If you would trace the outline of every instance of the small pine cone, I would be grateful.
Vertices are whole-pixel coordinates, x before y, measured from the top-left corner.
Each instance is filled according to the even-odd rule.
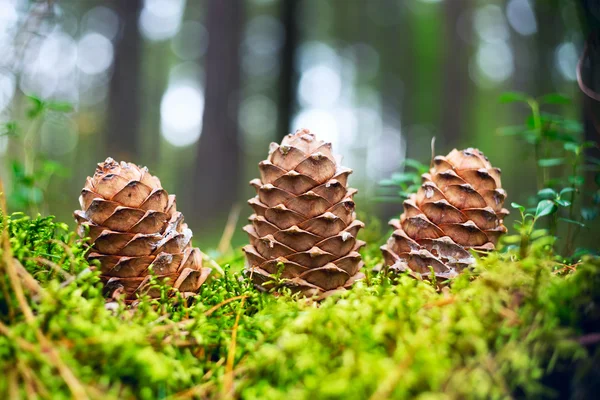
[[[137,294],[147,292],[152,297],[158,297],[158,293],[147,288],[151,267],[154,275],[160,280],[169,279],[169,284],[184,293],[196,293],[209,274],[211,269],[202,267],[202,259],[200,250],[191,246],[192,232],[183,221],[183,215],[175,209],[175,195],[169,195],[162,187],[159,179],[148,172],[147,168],[124,162],[119,163],[108,157],[104,162],[99,164],[93,177],[88,177],[79,199],[81,209],[74,212],[80,236],[90,236],[92,243],[92,249],[88,256],[88,260],[98,260],[101,267],[101,278],[105,285],[105,290],[111,294],[121,292],[125,294],[125,300],[129,302],[135,299]]]
[[[363,264],[358,250],[365,244],[355,238],[364,224],[356,219],[353,197],[357,190],[347,187],[347,181],[352,169],[341,167],[332,153],[331,144],[316,139],[314,135],[304,128],[286,136],[280,145],[272,142],[268,158],[259,163],[261,178],[249,182],[257,190],[257,196],[248,201],[254,212],[249,219],[251,223],[244,227],[252,244],[244,247],[248,263],[246,272],[260,289],[270,289],[277,275],[283,285],[306,296],[325,297],[333,291],[348,288],[356,280],[365,276],[359,271]]]
[[[381,247],[386,264],[391,271],[417,273],[426,278],[431,278],[431,267],[437,277],[445,279],[454,277],[459,272],[475,261],[468,249],[487,251],[493,250],[500,236],[507,231],[502,221],[509,212],[502,207],[507,194],[501,187],[500,170],[493,167],[481,151],[470,148],[462,151],[453,150],[446,157],[440,156],[435,157],[430,172],[422,175],[423,183],[419,191],[404,202],[404,212],[399,219],[390,220],[390,224],[395,230],[385,246]]]

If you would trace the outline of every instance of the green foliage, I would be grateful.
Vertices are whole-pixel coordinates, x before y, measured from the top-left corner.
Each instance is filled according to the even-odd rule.
[[[586,223],[596,218],[600,210],[600,173],[596,173],[594,182],[586,182],[585,171],[600,171],[600,160],[586,160],[584,156],[585,150],[598,144],[583,141],[583,128],[580,122],[566,118],[561,115],[541,111],[543,107],[570,104],[570,99],[562,94],[548,94],[535,99],[522,93],[510,92],[500,96],[500,103],[520,103],[526,105],[531,112],[523,125],[504,127],[499,129],[499,134],[505,136],[518,136],[533,147],[537,169],[537,195],[531,199],[526,214],[525,207],[513,204],[521,213],[522,220],[517,222],[516,228],[520,235],[506,237],[505,242],[512,245],[519,242],[521,247],[531,241],[524,236],[533,234],[533,227],[539,218],[546,217],[549,234],[557,239],[562,239],[564,243],[564,255],[576,258],[587,252],[581,251],[573,255],[573,245],[577,234],[581,228],[586,228]],[[529,249],[525,248],[520,252],[523,257]]]
[[[68,174],[67,170],[57,163],[46,158],[43,154],[39,152],[38,145],[39,127],[48,113],[69,113],[73,111],[73,107],[69,103],[46,100],[33,96],[27,96],[29,107],[21,121],[12,121],[0,126],[0,135],[7,135],[11,140],[11,146],[18,150],[12,157],[7,157],[11,185],[7,194],[7,199],[10,207],[17,210],[27,210],[36,214],[44,204],[45,193],[52,177],[56,175],[64,177]]]
[[[401,202],[408,198],[411,194],[416,193],[421,185],[422,181],[421,175],[429,171],[429,166],[412,159],[406,159],[403,163],[404,171],[400,173],[396,173],[392,174],[391,178],[383,180],[379,184],[384,188],[394,188],[394,194],[384,196],[382,200],[389,201],[399,201]]]
[[[71,232],[67,224],[54,222],[54,216],[32,219],[22,213],[14,213],[6,222],[6,228],[9,234],[12,253],[35,278],[43,284],[52,278],[63,278],[67,274],[79,273],[89,266],[84,258],[86,250],[82,241],[76,240],[75,232]],[[0,229],[3,229],[3,224],[0,220]]]
[[[544,252],[531,252],[521,261],[510,251],[479,260],[474,270],[457,278],[449,289],[437,293],[431,285],[402,275],[394,280],[381,275],[369,277],[351,290],[332,297],[319,304],[282,295],[260,294],[237,272],[243,262],[237,253],[229,258],[233,264],[222,277],[213,276],[194,298],[184,299],[165,290],[162,299],[141,298],[136,309],[130,309],[118,302],[105,304],[97,272],[83,260],[83,247],[64,226],[48,218],[29,219],[18,213],[5,221],[11,249],[4,242],[0,267],[4,277],[16,266],[9,253],[40,280],[38,289],[27,285],[27,275],[21,273],[19,280],[4,279],[0,331],[0,399],[20,391],[22,397],[69,398],[83,392],[87,397],[104,399],[225,398],[230,395],[244,399],[406,398],[420,396],[431,398],[483,398],[516,397],[542,398],[565,394],[563,385],[584,383],[593,375],[594,355],[581,341],[600,323],[600,260],[587,257],[575,268],[563,268]],[[365,250],[366,271],[381,261],[375,243]],[[40,259],[61,264],[67,278]],[[20,286],[27,302],[23,306],[15,296]]]

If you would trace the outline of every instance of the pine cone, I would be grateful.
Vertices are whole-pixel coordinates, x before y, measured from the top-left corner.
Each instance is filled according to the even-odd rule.
[[[192,232],[183,221],[183,215],[176,210],[175,195],[169,195],[162,187],[159,179],[148,172],[147,168],[124,162],[119,163],[108,157],[104,162],[99,164],[93,177],[88,177],[79,199],[82,209],[74,212],[80,236],[89,236],[93,244],[88,259],[100,261],[101,277],[108,292],[124,292],[126,301],[134,300],[137,294],[148,291],[147,284],[150,279],[150,267],[159,280],[169,279],[169,284],[182,292],[196,292],[209,275],[211,269],[202,267],[202,258],[199,249],[191,247]],[[157,297],[158,293],[151,290],[147,293],[152,297]]]
[[[365,224],[355,219],[353,195],[358,191],[347,187],[347,180],[352,170],[341,166],[332,154],[331,144],[316,139],[315,135],[304,129],[285,137],[281,145],[272,142],[268,158],[259,163],[261,178],[249,182],[257,190],[257,196],[248,201],[254,212],[249,219],[251,223],[243,228],[249,235],[251,244],[243,248],[248,261],[247,272],[259,288],[266,289],[271,288],[276,276],[280,277],[280,282],[295,292],[300,292],[306,296],[324,297],[336,290],[347,288],[356,280],[365,276],[359,271],[363,264],[358,251],[365,243],[356,239],[357,233]]]
[[[500,236],[507,231],[502,220],[510,212],[502,207],[507,194],[501,187],[500,170],[493,167],[481,151],[470,148],[462,151],[453,150],[446,157],[440,156],[435,157],[429,173],[423,174],[423,183],[417,194],[412,196],[404,202],[404,212],[399,219],[390,220],[390,224],[395,230],[385,246],[381,247],[386,265],[393,271],[399,272],[403,271],[416,272],[425,278],[431,278],[430,266],[439,278],[451,278],[475,261],[468,249],[487,251],[493,250]]]

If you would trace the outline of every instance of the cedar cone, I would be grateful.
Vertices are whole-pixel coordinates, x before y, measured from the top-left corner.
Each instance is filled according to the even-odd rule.
[[[183,221],[183,215],[176,210],[175,195],[169,195],[162,187],[159,179],[149,173],[146,167],[142,168],[127,162],[119,163],[108,157],[104,162],[99,164],[93,177],[88,177],[79,199],[81,209],[74,212],[80,237],[89,236],[92,242],[92,250],[88,256],[88,260],[98,260],[101,267],[101,278],[108,293],[125,292],[125,301],[130,302],[135,299],[137,294],[148,291],[147,284],[150,279],[150,267],[159,280],[169,279],[169,284],[183,293],[196,292],[209,275],[211,269],[202,267],[202,258],[199,249],[191,247],[192,232]],[[159,292],[150,290],[148,294],[152,297],[157,297]]]
[[[353,170],[341,167],[332,153],[331,144],[319,140],[309,131],[304,128],[286,136],[280,145],[271,143],[268,159],[259,163],[260,177],[249,182],[256,190],[257,196],[248,201],[254,212],[248,220],[252,223],[244,227],[251,244],[243,248],[248,262],[246,273],[250,275],[258,288],[265,290],[273,287],[276,275],[280,278],[280,284],[306,296],[326,297],[331,292],[349,287],[356,280],[365,276],[359,271],[363,264],[359,250],[365,243],[356,239],[357,233],[365,225],[356,219],[353,197],[357,191],[347,187],[347,179]]]
[[[400,272],[420,273],[424,278],[431,278],[430,266],[439,278],[452,278],[463,269],[473,263],[474,259],[468,249],[487,251],[493,250],[500,236],[507,231],[502,220],[510,212],[502,207],[507,193],[501,188],[500,169],[493,167],[481,151],[470,148],[462,151],[453,150],[446,157],[440,156],[435,157],[429,172],[422,175],[423,183],[417,194],[404,201],[404,212],[399,219],[390,220],[390,225],[395,229],[387,244],[381,247],[386,264],[391,271]]]

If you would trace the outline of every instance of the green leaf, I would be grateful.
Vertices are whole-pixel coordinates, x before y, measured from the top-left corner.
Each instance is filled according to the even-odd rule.
[[[596,173],[598,174],[595,174],[594,180],[597,185],[600,186],[600,173]]]
[[[557,195],[556,191],[550,188],[545,188],[539,191],[538,192],[538,196],[543,199],[551,199],[557,197]]]
[[[577,225],[581,227],[585,227],[585,224],[578,221],[572,220],[573,219],[563,218],[562,217],[558,219],[561,221],[563,221],[568,223]]]
[[[577,189],[570,187],[566,187],[562,189],[559,194],[561,197],[565,194],[573,192],[577,191],[575,190]]]
[[[411,167],[417,170],[428,169],[429,167],[416,160],[412,159],[405,159],[402,164],[406,166]]]
[[[570,183],[576,186],[582,186],[585,182],[585,178],[582,176],[576,175],[578,176],[572,175],[568,177],[569,184]]]
[[[562,199],[558,199],[554,201],[557,202],[555,203],[563,207],[567,207],[571,205],[571,202],[567,200]]]
[[[29,99],[30,103],[30,107],[28,111],[27,110],[27,115],[30,119],[34,119],[38,117],[44,111],[46,104],[44,101],[35,96],[31,95],[30,95],[26,97]]]
[[[548,94],[543,96],[539,99],[540,103],[547,104],[569,104],[571,103],[571,99],[567,96],[559,93],[551,93],[553,94]]]
[[[538,160],[538,165],[541,167],[549,167],[561,165],[564,163],[564,158],[550,158],[548,159],[542,159]]]
[[[562,128],[571,133],[578,134],[580,134],[584,132],[584,128],[581,122],[576,120],[564,119],[566,120],[562,120],[561,125]]]
[[[553,201],[549,200],[543,200],[538,203],[535,214],[535,219],[537,219],[544,216],[549,215],[555,212],[556,212],[557,208],[556,204]]]
[[[581,151],[581,146],[576,143],[570,142],[568,142],[564,144],[563,148],[567,151],[577,154]]]
[[[507,235],[502,238],[503,243],[508,244],[517,244],[521,241],[521,237],[518,235]]]
[[[382,186],[396,186],[397,184],[398,183],[394,180],[390,179],[385,179],[383,180],[382,180],[378,183]]]
[[[541,237],[546,236],[548,235],[548,231],[545,229],[535,229],[531,234],[530,236],[532,240],[538,239]]]
[[[522,212],[526,211],[525,210],[525,207],[515,202],[512,202],[511,205],[511,207],[519,210]]]
[[[519,92],[506,92],[502,94],[501,94],[499,98],[499,102],[502,103],[507,103],[522,102],[527,103],[530,99],[526,94]]]
[[[47,104],[47,108],[54,111],[66,113],[72,112],[74,109],[73,105],[67,102],[50,102],[48,103]]]
[[[14,121],[10,121],[8,122],[0,125],[0,136],[17,136],[17,130],[18,124]]]

